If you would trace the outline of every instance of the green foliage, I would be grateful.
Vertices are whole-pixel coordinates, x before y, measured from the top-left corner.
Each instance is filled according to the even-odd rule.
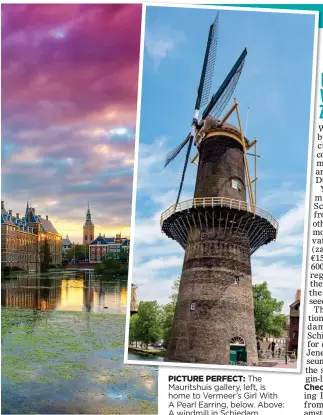
[[[84,260],[88,259],[88,245],[74,244],[73,244],[71,248],[65,251],[63,251],[63,254],[64,258],[69,260],[70,261],[75,258],[76,259],[81,260],[85,261]]]
[[[139,303],[138,312],[132,324],[131,334],[131,338],[134,341],[140,341],[148,346],[149,344],[161,339],[162,334],[161,319],[161,310],[159,306],[156,301],[148,301]]]
[[[42,272],[47,270],[49,269],[52,262],[52,258],[50,250],[50,247],[47,239],[45,239],[44,244],[41,246],[40,251],[40,262],[41,270]]]
[[[283,306],[283,301],[279,301],[272,297],[271,293],[269,290],[266,282],[259,284],[253,285],[254,310],[256,334],[258,339],[262,339],[268,334],[276,338],[282,337],[285,326],[287,317],[281,313]]]
[[[94,270],[96,275],[101,275],[109,277],[127,277],[128,275],[128,266],[121,262],[119,258],[118,260],[115,255],[108,255],[98,264],[96,265]]]
[[[129,342],[132,343],[136,342],[138,340],[139,334],[139,323],[138,314],[133,314],[130,319],[129,332]]]
[[[162,319],[163,341],[163,345],[167,348],[170,335],[174,316],[178,294],[179,286],[180,282],[180,278],[178,278],[174,283],[172,287],[172,293],[170,297],[171,302],[167,304],[162,307],[162,314],[163,312]]]

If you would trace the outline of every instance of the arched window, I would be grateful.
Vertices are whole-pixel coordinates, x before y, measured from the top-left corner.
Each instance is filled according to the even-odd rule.
[[[244,189],[244,185],[240,179],[236,178],[232,178],[231,180],[231,184],[232,188],[237,189],[235,190],[242,191]]]
[[[230,345],[235,346],[244,346],[245,344],[245,340],[240,336],[236,336],[232,338],[231,337],[230,344]]]

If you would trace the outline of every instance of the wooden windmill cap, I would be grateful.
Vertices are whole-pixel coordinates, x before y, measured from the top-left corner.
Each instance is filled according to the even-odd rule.
[[[220,121],[215,118],[211,117],[207,117],[204,124],[205,138],[210,138],[219,135],[224,136],[222,135],[228,136],[239,142],[242,146],[242,141],[240,129],[234,125],[229,123],[225,123],[221,126],[219,127],[218,125]],[[245,141],[245,145],[247,145],[248,147],[249,142],[246,137],[244,137]]]

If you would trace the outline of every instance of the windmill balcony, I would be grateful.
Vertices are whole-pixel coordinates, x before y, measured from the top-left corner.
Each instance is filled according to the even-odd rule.
[[[259,247],[276,239],[278,228],[278,223],[271,214],[245,201],[238,200],[221,197],[207,197],[203,198],[196,198],[182,202],[172,206],[162,213],[160,225],[163,232],[170,238],[176,240],[185,250],[188,244],[190,231],[197,227],[201,232],[201,238],[209,238],[211,230],[221,231],[223,235],[231,233],[237,233],[245,235],[250,240],[250,254],[254,253]]]

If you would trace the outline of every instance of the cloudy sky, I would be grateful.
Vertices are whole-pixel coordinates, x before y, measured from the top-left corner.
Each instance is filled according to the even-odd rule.
[[[72,241],[81,242],[88,200],[90,203],[96,236],[100,232],[113,236],[120,229],[126,237],[129,233],[131,206],[132,184],[140,38],[141,5],[76,5],[2,5],[2,198],[7,209],[23,213],[28,197],[41,215],[48,214],[58,231],[64,235],[68,233]]]
[[[248,56],[235,95],[239,102],[243,123],[249,138],[258,137],[258,151],[263,157],[258,164],[258,176],[257,205],[273,214],[278,220],[280,225],[278,239],[269,245],[258,250],[252,257],[253,283],[267,281],[274,296],[285,301],[284,311],[288,312],[288,305],[294,301],[296,290],[301,286],[301,269],[303,242],[304,212],[308,146],[314,28],[314,15],[305,15],[232,11],[220,11],[219,42],[212,91],[217,89],[246,45],[248,49]],[[163,169],[166,154],[183,140],[189,131],[209,26],[215,17],[215,11],[206,10],[147,7],[139,155],[134,256],[133,282],[139,284],[139,296],[141,300],[157,300],[161,303],[167,303],[173,281],[181,274],[184,251],[176,242],[168,239],[160,230],[160,214],[175,202],[184,158],[184,151],[167,169]],[[189,164],[181,200],[192,199],[196,174],[196,166]],[[246,125],[247,107],[250,107],[247,127]]]

